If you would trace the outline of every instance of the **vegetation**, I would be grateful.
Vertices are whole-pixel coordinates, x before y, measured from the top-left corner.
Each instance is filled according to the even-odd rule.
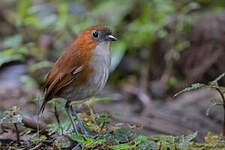
[[[53,123],[49,125],[49,130],[48,134],[44,135],[39,135],[39,133],[23,125],[22,116],[17,108],[14,107],[2,113],[0,123],[3,124],[3,123],[16,124],[20,130],[18,130],[20,139],[24,139],[22,143],[18,138],[17,142],[11,142],[7,144],[4,141],[1,145],[1,149],[44,149],[49,146],[58,149],[65,149],[71,147],[70,139],[84,144],[83,149],[106,149],[121,150],[130,149],[145,150],[154,149],[169,150],[167,149],[174,150],[194,149],[198,150],[223,149],[225,145],[225,141],[216,135],[208,134],[205,138],[205,143],[192,142],[197,135],[197,131],[191,134],[186,136],[170,136],[164,135],[145,137],[147,136],[137,136],[132,128],[135,127],[131,125],[119,124],[113,125],[109,125],[109,116],[105,114],[95,114],[94,118],[87,118],[85,124],[92,132],[96,132],[96,129],[100,129],[97,134],[98,134],[97,139],[92,139],[85,137],[79,137],[72,132],[72,128],[70,123],[68,120],[62,121],[63,123],[59,125],[58,123]],[[67,137],[69,134],[69,138]]]
[[[112,47],[112,73],[109,84],[115,88],[123,89],[124,83],[132,86],[131,95],[135,93],[133,89],[140,89],[142,96],[152,100],[164,100],[183,88],[177,95],[201,88],[215,89],[219,94],[221,99],[212,100],[206,114],[208,114],[211,106],[222,105],[225,111],[224,86],[224,74],[216,78],[220,74],[224,72],[224,63],[219,61],[225,57],[223,41],[224,37],[220,31],[224,24],[217,20],[209,21],[209,23],[216,22],[218,30],[214,30],[215,36],[213,40],[206,38],[213,36],[209,34],[194,35],[190,36],[195,32],[207,33],[205,28],[201,30],[197,27],[202,18],[209,17],[215,13],[223,13],[225,8],[225,1],[221,0],[148,0],[94,0],[90,1],[86,0],[69,1],[65,0],[1,0],[0,5],[0,74],[2,68],[12,63],[26,65],[27,73],[19,78],[20,82],[24,83],[23,90],[23,95],[28,95],[26,103],[31,104],[37,107],[42,98],[41,93],[44,79],[53,63],[67,46],[74,40],[79,33],[90,25],[103,24],[110,26],[119,40]],[[215,135],[210,133],[205,137],[204,142],[200,142],[195,139],[199,131],[184,136],[160,135],[151,135],[145,136],[137,134],[135,130],[142,130],[140,125],[117,123],[112,122],[113,114],[103,113],[95,113],[92,107],[97,101],[105,101],[111,98],[92,98],[83,105],[89,113],[79,113],[90,133],[98,135],[96,139],[76,136],[71,129],[71,123],[66,119],[61,119],[66,115],[62,102],[55,100],[50,104],[54,110],[55,119],[47,120],[48,127],[40,122],[33,122],[26,118],[21,108],[15,106],[3,111],[1,104],[0,125],[0,149],[44,149],[48,148],[63,149],[69,149],[71,145],[71,140],[85,144],[82,149],[111,149],[115,150],[132,149],[142,150],[157,149],[164,150],[193,149],[200,150],[225,149],[225,142],[223,138],[225,134],[225,117],[223,125],[223,136]],[[152,87],[154,80],[160,83],[156,90]],[[0,87],[0,100],[5,99],[1,94],[4,90]],[[216,54],[207,56],[208,51]],[[190,88],[185,88],[188,84],[192,84]],[[200,48],[201,44],[208,46]],[[205,63],[200,64],[199,59]],[[195,69],[195,64],[200,67]],[[216,40],[216,46],[212,44]],[[220,17],[210,17],[216,19]]]

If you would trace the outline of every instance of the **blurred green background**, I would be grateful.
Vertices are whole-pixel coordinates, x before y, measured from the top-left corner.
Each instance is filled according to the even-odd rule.
[[[192,48],[192,41],[194,37],[190,37],[196,22],[198,23],[201,18],[213,15],[212,13],[223,12],[225,5],[225,1],[221,0],[138,0],[109,0],[105,1],[101,0],[95,0],[91,1],[85,0],[78,0],[74,1],[70,0],[41,0],[37,1],[33,0],[1,0],[0,5],[0,66],[13,61],[19,61],[29,65],[29,72],[34,76],[30,76],[39,82],[40,86],[43,82],[44,76],[49,68],[52,64],[62,52],[76,37],[80,33],[89,26],[100,24],[104,24],[110,26],[119,40],[112,45],[112,52],[113,56],[112,63],[112,70],[116,70],[112,75],[110,79],[113,83],[120,83],[129,80],[130,77],[135,79],[138,85],[143,80],[148,82],[144,87],[157,96],[164,96],[164,94],[188,85],[193,77],[190,72],[193,72],[190,67],[188,69],[182,61],[188,61],[182,58],[182,54]],[[194,79],[203,81],[212,79],[222,71],[217,69],[217,72],[209,75],[207,69],[196,75]],[[149,86],[149,81],[160,81],[161,93],[157,93],[158,84],[152,84],[154,87]],[[203,37],[197,37],[199,41]],[[188,57],[195,57],[190,54]]]

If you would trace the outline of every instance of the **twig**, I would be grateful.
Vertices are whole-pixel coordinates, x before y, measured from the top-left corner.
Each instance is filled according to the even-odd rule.
[[[58,124],[60,129],[61,129],[62,135],[64,134],[63,131],[63,127],[62,129],[61,123],[59,117],[58,110],[57,112],[56,102],[54,108],[54,113]]]
[[[48,129],[47,125],[43,124],[37,122],[24,117],[22,119],[22,123],[25,124],[23,125],[29,128],[31,128],[35,130],[38,130],[38,127],[40,129],[40,133],[43,134],[44,134],[48,133],[47,129]]]
[[[42,142],[41,142],[34,147],[29,150],[32,150],[40,149],[41,145],[42,147]]]
[[[21,145],[20,144],[20,137],[18,128],[16,123],[14,123],[14,126],[16,131],[16,135],[17,139],[15,140],[17,140],[17,144]]]
[[[223,101],[223,109],[224,113],[223,126],[222,125],[223,131],[223,136],[225,136],[225,98],[223,93],[220,89],[219,87],[214,88],[218,91]]]

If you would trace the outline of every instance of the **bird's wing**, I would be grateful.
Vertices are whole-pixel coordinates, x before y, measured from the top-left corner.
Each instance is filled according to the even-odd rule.
[[[69,84],[75,79],[77,78],[78,74],[80,74],[83,70],[83,65],[80,65],[79,61],[75,61],[75,60],[79,60],[81,59],[75,56],[79,56],[76,54],[67,53],[69,52],[67,50],[56,62],[52,69],[48,74],[45,82],[44,91],[45,91],[44,96],[44,100],[42,106],[41,104],[40,112],[43,112],[46,104],[58,91]],[[71,62],[73,63],[68,63]]]
[[[83,68],[83,66],[75,66],[70,72],[64,73],[60,73],[57,71],[50,72],[47,77],[45,87],[45,91],[44,96],[45,94],[44,100],[41,106],[40,111],[41,112],[43,112],[46,104],[51,99],[53,95],[59,91],[59,90],[68,85],[75,79],[80,72],[82,72]]]
[[[70,84],[77,76],[81,71],[82,73],[83,67],[84,66],[75,66],[75,67],[71,69],[71,70],[67,72],[59,73],[60,72],[56,73],[56,76],[56,77],[50,75],[54,75],[55,73],[49,74],[49,80],[48,78],[47,76],[46,85],[50,85],[49,86],[45,86],[45,95],[46,99],[47,97],[51,98],[51,95],[56,93],[62,88]],[[55,80],[51,81],[50,79],[52,79],[53,78]]]

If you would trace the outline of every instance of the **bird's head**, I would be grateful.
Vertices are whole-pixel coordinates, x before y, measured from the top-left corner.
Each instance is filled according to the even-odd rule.
[[[112,31],[107,27],[103,25],[98,25],[96,26],[92,26],[83,31],[83,33],[79,36],[78,37],[75,44],[78,45],[86,47],[88,49],[92,49],[99,45],[99,44],[104,43],[108,43],[112,41],[116,41],[118,39],[112,35]]]

